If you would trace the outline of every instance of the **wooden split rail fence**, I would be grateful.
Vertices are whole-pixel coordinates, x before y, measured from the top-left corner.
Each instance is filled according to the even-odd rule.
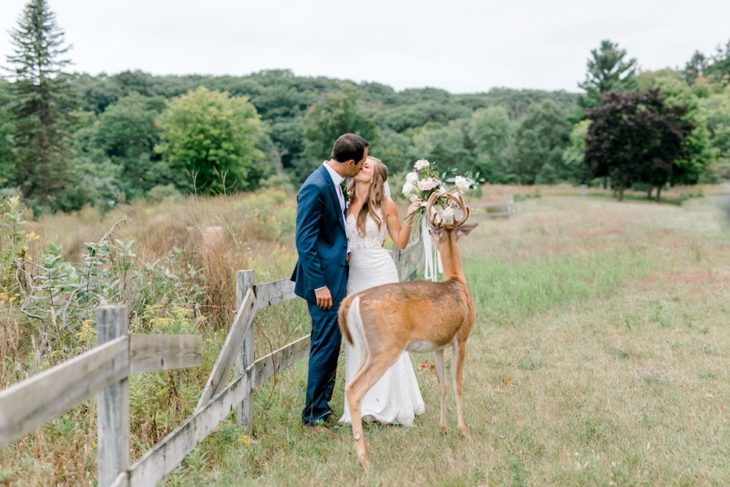
[[[261,358],[254,360],[254,319],[257,312],[269,306],[295,298],[292,281],[283,280],[254,285],[255,271],[243,270],[236,273],[237,312],[192,416],[185,421],[133,463],[129,465],[129,399],[128,378],[131,374],[200,366],[202,339],[197,335],[128,335],[128,312],[126,306],[115,305],[99,307],[96,311],[97,346],[85,353],[12,386],[0,392],[0,447],[8,445],[67,411],[96,393],[98,423],[97,478],[99,486],[154,486],[175,469],[194,448],[235,410],[238,425],[249,431],[252,425],[252,390],[307,355],[309,348],[309,335],[300,338]],[[411,244],[403,251],[394,251],[393,256],[402,279],[413,279],[422,257],[420,241]],[[235,379],[226,382],[235,366]]]
[[[485,209],[487,217],[495,218],[504,217],[509,218],[515,214],[514,198],[510,195],[500,195],[496,197],[489,198],[482,203],[481,207]]]

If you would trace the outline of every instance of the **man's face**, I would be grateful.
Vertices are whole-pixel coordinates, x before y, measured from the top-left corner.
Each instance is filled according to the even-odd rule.
[[[368,147],[365,147],[363,154],[362,160],[356,162],[352,160],[348,165],[348,172],[347,177],[353,177],[359,172],[368,156]]]

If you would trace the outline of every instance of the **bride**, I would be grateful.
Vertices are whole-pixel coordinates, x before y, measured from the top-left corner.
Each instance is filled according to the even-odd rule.
[[[411,232],[414,211],[420,206],[420,202],[415,202],[409,207],[408,216],[402,226],[399,219],[397,209],[387,189],[387,168],[379,159],[368,157],[360,171],[354,176],[349,190],[352,200],[348,206],[345,224],[348,241],[349,265],[350,270],[347,286],[348,294],[378,285],[400,281],[395,265],[388,251],[383,247],[386,228],[396,246],[402,249],[407,245]],[[367,393],[362,401],[361,412],[364,419],[389,424],[413,425],[415,416],[425,413],[424,404],[408,352],[404,351],[400,357]],[[360,350],[346,342],[345,355],[345,380],[348,384],[357,372],[361,359]],[[350,423],[351,419],[348,403],[345,398],[344,414],[339,422]]]

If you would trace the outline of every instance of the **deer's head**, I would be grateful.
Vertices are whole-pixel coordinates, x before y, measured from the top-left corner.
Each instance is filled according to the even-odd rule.
[[[433,193],[427,202],[426,211],[426,216],[429,226],[429,232],[437,246],[441,249],[442,245],[453,239],[455,243],[460,237],[468,235],[478,224],[464,225],[470,214],[469,208],[466,204],[463,197],[460,193],[451,193],[442,191]],[[436,201],[443,196],[447,197],[447,201],[444,209],[440,211],[434,206]]]

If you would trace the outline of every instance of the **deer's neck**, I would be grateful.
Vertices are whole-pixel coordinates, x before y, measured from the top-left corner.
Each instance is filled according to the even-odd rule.
[[[444,280],[452,280],[466,284],[461,258],[457,242],[455,237],[452,233],[440,250],[444,274]]]

